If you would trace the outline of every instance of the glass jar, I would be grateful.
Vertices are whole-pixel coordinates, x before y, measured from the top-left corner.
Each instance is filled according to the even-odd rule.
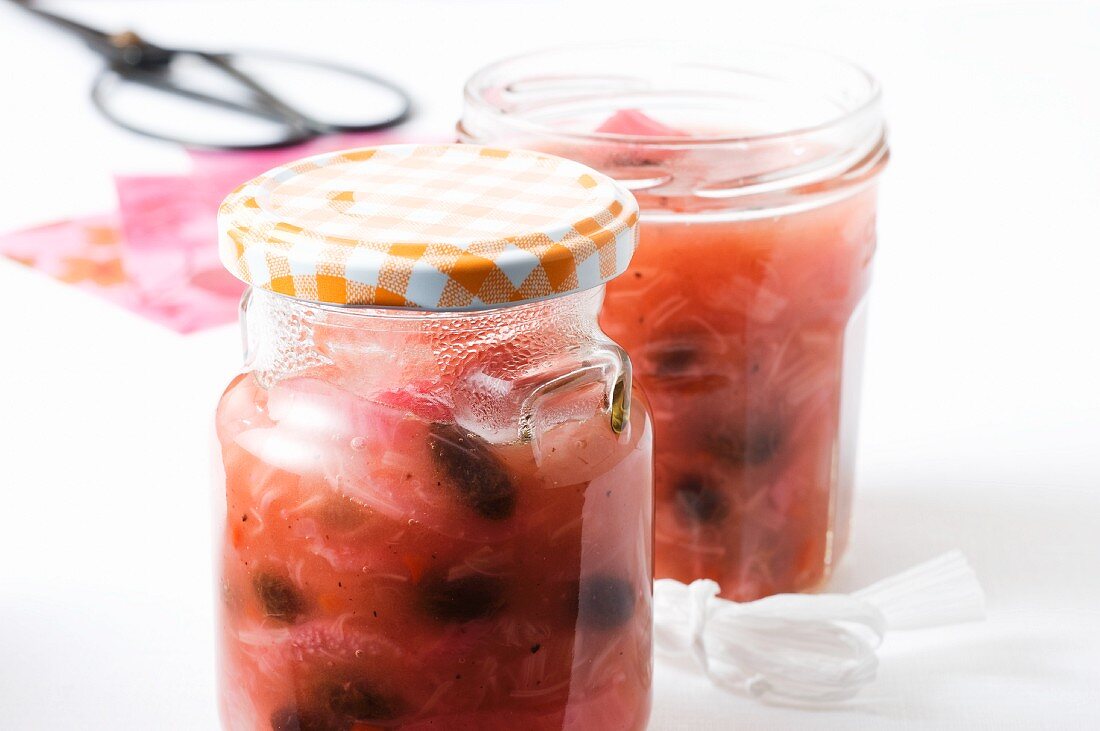
[[[645,728],[650,708],[652,609],[652,431],[646,405],[631,388],[631,364],[596,324],[605,280],[624,268],[634,242],[634,201],[608,178],[565,160],[462,146],[394,146],[314,158],[272,171],[231,195],[221,213],[223,261],[253,287],[242,302],[246,366],[224,393],[217,411],[220,606],[219,675],[223,727],[234,730],[505,729],[614,731]],[[577,195],[548,169],[591,189],[615,196],[622,214],[573,217]],[[559,248],[576,260],[578,271],[554,284]],[[496,273],[505,273],[524,298],[491,285]],[[507,251],[538,258],[523,276]],[[440,287],[425,286],[426,264],[446,274]],[[442,263],[450,246],[480,261]],[[333,257],[318,252],[321,239],[349,247]],[[603,274],[582,271],[603,250]],[[543,230],[553,230],[553,247],[539,247]],[[505,205],[492,195],[511,186]],[[235,218],[264,215],[269,225]],[[288,267],[269,258],[286,253]],[[347,269],[333,274],[339,255]]]
[[[738,46],[717,50],[671,44],[618,44],[541,52],[500,62],[476,73],[467,84],[465,112],[457,130],[461,141],[543,150],[583,162],[617,179],[637,196],[642,209],[641,244],[627,274],[609,285],[601,320],[604,329],[627,349],[652,403],[658,438],[655,575],[686,581],[706,576],[719,582],[725,597],[744,601],[775,593],[812,589],[822,583],[846,546],[851,503],[866,295],[875,245],[876,178],[889,158],[877,83],[858,67],[828,55],[785,48]]]

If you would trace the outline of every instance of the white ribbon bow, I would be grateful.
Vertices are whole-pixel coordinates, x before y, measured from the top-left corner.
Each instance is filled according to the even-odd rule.
[[[876,651],[886,631],[924,628],[984,618],[984,595],[973,571],[959,551],[953,551],[851,594],[781,594],[742,604],[717,597],[720,588],[713,580],[698,580],[689,585],[666,578],[655,582],[655,637],[657,654],[669,659],[694,660],[716,686],[779,703],[827,703],[849,699],[875,678],[878,662]]]

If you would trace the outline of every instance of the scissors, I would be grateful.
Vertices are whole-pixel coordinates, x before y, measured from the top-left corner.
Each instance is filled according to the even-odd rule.
[[[149,42],[130,31],[108,33],[33,6],[29,0],[9,0],[29,12],[78,37],[106,63],[92,84],[91,99],[98,111],[111,122],[134,133],[199,148],[244,150],[286,146],[335,133],[377,131],[405,122],[412,113],[411,97],[395,83],[364,71],[324,61],[268,52],[214,52],[164,47]],[[290,96],[326,96],[309,104],[290,103]],[[312,107],[335,105],[337,110],[324,120]]]

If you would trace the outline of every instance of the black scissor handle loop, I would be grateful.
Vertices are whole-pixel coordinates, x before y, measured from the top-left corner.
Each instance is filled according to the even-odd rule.
[[[314,120],[319,127],[318,134],[337,132],[363,132],[378,131],[396,126],[406,121],[412,116],[414,110],[413,99],[404,89],[394,82],[367,71],[337,63],[291,54],[279,52],[246,50],[218,54],[232,62],[234,58],[245,58],[267,59],[323,70],[355,78],[369,83],[393,95],[398,101],[397,110],[390,115],[379,120],[361,124],[332,123],[321,120]]]
[[[114,125],[133,133],[147,138],[176,143],[195,149],[220,150],[260,150],[284,147],[305,142],[317,137],[322,133],[312,128],[300,127],[282,123],[283,134],[272,140],[253,144],[239,143],[224,145],[212,143],[208,140],[188,138],[181,135],[166,135],[136,124],[129,120],[116,114],[107,100],[113,85],[124,82],[137,83],[192,99],[198,103],[221,107],[248,114],[260,115],[256,109],[214,97],[199,94],[168,84],[158,83],[154,76],[106,67],[95,76],[90,93],[91,101],[99,113]],[[273,121],[282,122],[278,117],[267,116]]]
[[[388,129],[405,121],[412,115],[413,105],[411,97],[400,87],[391,81],[365,71],[337,64],[287,54],[268,52],[238,52],[213,54],[195,51],[174,51],[177,57],[190,56],[204,61],[252,93],[251,102],[245,103],[187,88],[173,82],[170,75],[160,68],[149,69],[118,64],[104,68],[93,81],[90,98],[101,115],[123,129],[149,138],[173,142],[196,148],[220,150],[224,149],[255,150],[283,147],[303,142],[327,134],[342,132],[368,132]],[[383,118],[362,124],[335,123],[314,119],[284,101],[234,67],[234,59],[267,59],[346,75],[366,82],[392,95],[396,102],[396,110]],[[255,143],[215,144],[210,141],[160,133],[116,114],[108,102],[111,91],[117,83],[139,84],[201,104],[265,119],[281,126],[283,131],[276,139]]]

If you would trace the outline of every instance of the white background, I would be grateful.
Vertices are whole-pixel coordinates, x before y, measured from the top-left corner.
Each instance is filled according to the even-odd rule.
[[[1100,247],[1100,4],[1093,2],[711,2],[378,2],[101,2],[47,3],[109,28],[133,27],[161,43],[214,48],[267,47],[308,51],[385,71],[414,90],[424,112],[417,124],[428,134],[447,134],[460,109],[460,84],[481,63],[537,45],[617,37],[782,40],[837,51],[870,67],[884,82],[894,157],[885,179],[867,368],[854,542],[832,585],[850,590],[956,546],[970,557],[989,595],[988,622],[888,639],[879,679],[856,708],[825,712],[776,709],[712,690],[702,681],[659,667],[652,729],[1016,728],[1100,729]],[[0,729],[214,729],[207,457],[211,408],[239,359],[237,332],[231,326],[185,338],[0,259]],[[171,147],[136,140],[98,120],[85,99],[96,61],[78,43],[0,4],[0,230],[114,207],[111,171],[180,170],[185,160]]]

